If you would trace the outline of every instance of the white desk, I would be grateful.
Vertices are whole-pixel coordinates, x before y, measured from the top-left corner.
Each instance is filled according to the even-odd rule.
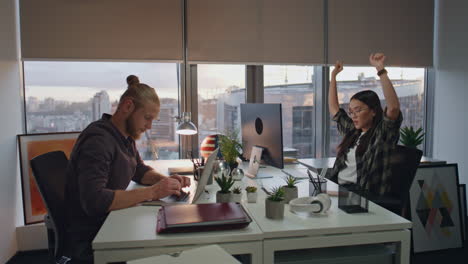
[[[270,220],[265,217],[264,201],[266,194],[259,189],[258,203],[245,205],[254,221],[245,229],[224,231],[160,235],[155,233],[156,225],[156,212],[159,207],[141,206],[112,212],[107,219],[93,242],[93,246],[96,264],[117,261],[124,261],[177,251],[202,245],[217,244],[231,254],[252,254],[252,263],[274,263],[274,251],[284,250],[328,247],[393,242],[397,243],[397,249],[399,263],[409,264],[410,233],[407,229],[411,227],[411,222],[394,214],[375,204],[369,202],[369,213],[359,214],[347,214],[337,208],[337,200],[333,198],[332,207],[326,215],[307,217],[290,213],[287,205],[285,209],[285,216],[283,220]],[[277,177],[257,181],[244,177],[241,183],[235,183],[243,186],[255,184],[267,186],[285,185],[282,179],[284,175],[279,169],[271,168],[263,168],[263,173],[269,173]],[[308,183],[305,179],[299,186],[300,197],[308,193]],[[288,170],[301,167],[301,165],[287,165]],[[212,185],[208,188],[212,194],[217,186]],[[161,161],[167,165],[168,161]]]
[[[324,158],[314,158],[298,159],[298,162],[303,165],[316,172],[320,173],[321,170],[325,168],[333,168],[336,157],[326,157]],[[446,164],[446,161],[436,159],[425,156],[421,156],[420,166],[433,165],[442,164]]]
[[[264,263],[274,263],[274,251],[285,250],[315,248],[392,242],[396,242],[398,246],[398,257],[399,263],[409,263],[410,235],[411,222],[369,201],[369,213],[348,214],[339,209],[337,197],[332,197],[332,205],[329,211],[324,215],[307,216],[295,214],[289,211],[289,204],[285,209],[285,215],[283,220],[272,220],[265,217],[264,201],[266,194],[259,192],[258,203],[245,205],[263,232],[264,242],[264,250],[263,257]],[[269,187],[273,186],[284,185],[284,181],[277,177],[272,179],[261,179],[262,184]],[[308,181],[304,180],[298,184],[299,196],[308,196]],[[278,169],[268,168],[262,172],[278,175]],[[329,181],[327,189],[337,188],[335,183]]]
[[[164,254],[205,245],[217,244],[229,253],[233,255],[240,254],[251,254],[253,263],[262,263],[263,239],[261,230],[254,221],[245,229],[222,231],[173,234],[156,234],[156,217],[159,206],[138,206],[136,207],[111,212],[93,242],[94,260],[95,264],[130,260]],[[183,161],[146,161],[146,164],[158,169],[159,172],[167,173],[167,168],[175,166],[185,166],[191,162],[187,160]],[[203,198],[202,202],[215,202],[215,193],[216,185],[211,185],[207,188],[212,194],[207,201],[207,194]],[[134,188],[136,183],[131,183],[130,188]]]

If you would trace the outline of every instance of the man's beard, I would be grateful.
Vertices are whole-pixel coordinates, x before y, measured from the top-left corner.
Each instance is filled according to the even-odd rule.
[[[133,117],[134,112],[132,112],[130,116],[127,118],[125,122],[126,128],[127,133],[135,140],[137,140],[141,137],[141,133],[139,133],[135,125],[132,117]]]

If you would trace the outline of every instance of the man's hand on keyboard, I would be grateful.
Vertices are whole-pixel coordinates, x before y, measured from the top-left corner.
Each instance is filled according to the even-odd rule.
[[[179,181],[173,178],[167,177],[155,184],[149,187],[152,193],[152,200],[157,200],[164,197],[174,194],[176,195],[180,195],[181,189],[181,185]]]
[[[174,174],[168,177],[171,178],[178,180],[180,183],[182,188],[190,186],[190,178],[185,176],[183,176],[176,174]]]

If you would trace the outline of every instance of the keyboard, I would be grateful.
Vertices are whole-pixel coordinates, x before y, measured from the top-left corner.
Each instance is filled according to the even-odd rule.
[[[171,200],[173,199],[175,201],[187,201],[190,195],[190,192],[185,192],[181,190],[180,192],[180,196],[178,196],[174,194],[173,194],[169,196]]]

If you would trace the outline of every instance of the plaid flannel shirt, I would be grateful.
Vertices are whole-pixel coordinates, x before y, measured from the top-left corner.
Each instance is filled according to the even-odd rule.
[[[391,182],[390,184],[391,170],[389,162],[390,152],[397,145],[399,138],[399,131],[403,119],[401,112],[396,120],[391,120],[386,115],[384,110],[384,117],[381,122],[377,124],[376,128],[371,136],[367,150],[361,156],[356,153],[357,177],[357,184],[364,190],[373,194],[382,195],[387,194],[390,190]],[[332,119],[336,122],[339,133],[344,136],[349,133],[361,133],[361,130],[356,130],[352,120],[342,108]],[[350,149],[347,149],[344,155],[337,157],[333,168],[327,177],[334,182],[338,182],[338,175],[340,171],[347,167],[346,162],[346,156]]]

